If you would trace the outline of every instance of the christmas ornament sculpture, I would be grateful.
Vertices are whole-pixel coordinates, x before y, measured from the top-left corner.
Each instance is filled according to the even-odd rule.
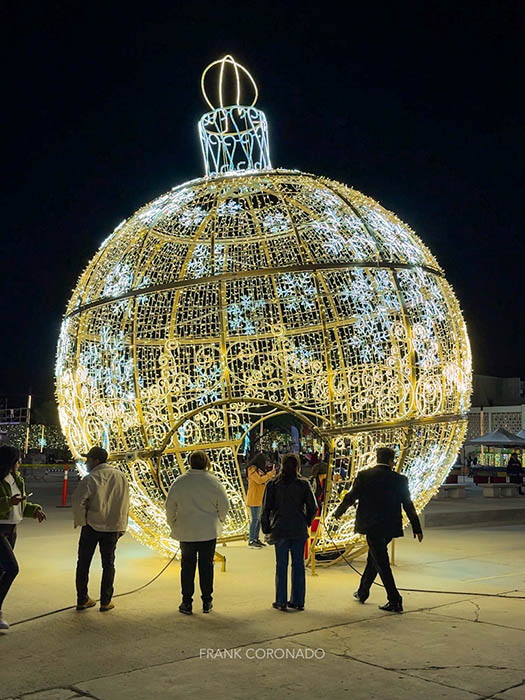
[[[458,303],[436,260],[409,227],[375,201],[342,184],[319,176],[271,168],[265,115],[254,107],[258,89],[248,73],[228,55],[208,68],[219,72],[219,105],[203,116],[199,125],[207,176],[176,187],[147,205],[119,225],[100,248],[80,278],[67,308],[58,343],[56,382],[62,428],[75,457],[97,444],[104,444],[130,479],[132,532],[142,541],[164,553],[177,552],[178,544],[169,538],[163,506],[170,484],[187,466],[187,454],[195,448],[208,449],[215,471],[227,489],[232,504],[222,539],[245,538],[249,526],[237,453],[248,431],[270,415],[292,413],[330,447],[330,470],[317,550],[341,547],[354,554],[363,542],[353,531],[353,508],[338,522],[331,515],[357,472],[373,464],[377,445],[398,446],[398,468],[408,476],[417,509],[421,511],[446,476],[463,441],[471,386],[471,359],[467,333]],[[235,104],[224,106],[225,86],[233,75]],[[255,96],[245,100],[241,94],[243,75]]]

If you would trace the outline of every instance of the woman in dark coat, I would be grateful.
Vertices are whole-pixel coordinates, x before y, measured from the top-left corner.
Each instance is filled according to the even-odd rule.
[[[305,589],[304,546],[308,536],[308,530],[317,510],[317,503],[308,481],[299,475],[300,466],[298,456],[294,454],[283,455],[281,472],[266,487],[263,502],[261,522],[263,533],[269,535],[275,546],[276,564],[276,575],[275,579],[276,591],[273,607],[286,612],[287,607],[304,611]],[[288,561],[291,556],[291,598],[287,600],[288,578]]]

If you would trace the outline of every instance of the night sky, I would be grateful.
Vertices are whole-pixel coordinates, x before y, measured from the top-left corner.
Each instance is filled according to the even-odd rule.
[[[144,3],[3,2],[3,228],[0,246],[0,396],[9,395],[13,404],[30,388],[42,399],[52,397],[55,347],[64,306],[81,271],[110,231],[142,205],[176,185],[204,174],[196,124],[206,107],[200,92],[200,75],[207,63],[230,52],[253,73],[260,89],[259,105],[269,121],[272,164],[276,167],[296,168],[345,182],[377,200],[411,225],[440,261],[461,303],[471,339],[475,373],[524,377],[523,327],[525,275],[523,145],[524,3],[507,1],[389,3],[346,3],[347,13],[338,13],[336,4],[251,3],[157,2]]]

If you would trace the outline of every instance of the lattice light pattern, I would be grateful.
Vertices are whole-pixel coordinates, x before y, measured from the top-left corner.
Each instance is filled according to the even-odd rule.
[[[187,454],[195,448],[208,449],[215,471],[228,491],[232,507],[222,537],[227,540],[246,536],[249,521],[237,455],[248,431],[267,416],[289,411],[318,432],[331,448],[331,470],[323,521],[316,544],[319,549],[359,546],[361,537],[353,534],[353,508],[338,522],[331,515],[357,472],[373,463],[376,446],[395,445],[399,448],[398,468],[409,477],[412,495],[420,512],[446,476],[464,439],[471,386],[471,358],[467,333],[458,303],[436,260],[409,227],[370,198],[340,183],[296,171],[245,168],[245,164],[227,173],[183,184],[148,204],[116,228],[100,248],[80,278],[67,308],[59,339],[56,369],[57,392],[62,429],[75,456],[98,444],[105,444],[130,479],[132,532],[144,543],[164,553],[177,552],[178,544],[170,539],[163,506],[167,492],[175,477],[187,468]],[[335,483],[331,477],[342,465],[343,479]]]

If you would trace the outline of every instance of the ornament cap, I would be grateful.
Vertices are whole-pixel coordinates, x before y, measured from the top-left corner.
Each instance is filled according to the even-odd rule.
[[[201,87],[204,98],[212,110],[204,114],[199,121],[199,132],[207,177],[230,172],[251,170],[272,169],[269,155],[268,128],[264,113],[254,107],[258,97],[257,85],[249,72],[229,54],[207,65],[202,74]],[[219,70],[217,90],[219,106],[214,106],[206,89],[206,83],[209,71],[216,66],[220,66]],[[253,91],[253,98],[249,104],[243,103],[241,93],[242,87],[240,79],[247,76],[248,84]],[[224,105],[228,82],[233,86],[234,104]]]

